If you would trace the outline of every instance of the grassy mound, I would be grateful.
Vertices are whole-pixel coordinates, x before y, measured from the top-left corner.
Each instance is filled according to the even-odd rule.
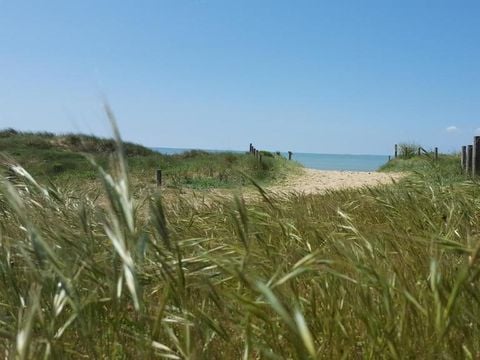
[[[162,169],[166,186],[182,186],[196,188],[230,187],[243,185],[247,182],[243,173],[260,182],[268,182],[284,176],[295,169],[299,165],[277,156],[264,156],[261,163],[253,157],[244,154],[224,153],[209,153],[201,151],[192,151],[178,155],[163,155],[137,144],[124,143],[123,148],[131,176],[146,184],[154,184],[156,169]],[[105,168],[109,168],[112,157],[116,149],[115,140],[75,134],[55,135],[51,133],[41,133],[19,132],[12,129],[0,131],[0,152],[5,153],[25,168],[34,176],[42,180],[50,179],[60,183],[78,183],[98,178],[97,171],[84,154],[91,156],[97,162]]]
[[[433,156],[429,154],[430,155],[414,156],[406,158],[401,158],[393,159],[381,167],[378,171],[387,172],[410,172],[422,176],[433,177],[437,177],[439,181],[444,183],[449,182],[457,182],[465,179],[465,176],[462,170],[459,156],[455,155],[440,154],[438,159],[436,161]]]
[[[78,152],[100,154],[111,153],[116,150],[115,139],[100,138],[94,136],[79,134],[56,135],[48,132],[20,132],[13,129],[7,129],[5,130],[0,130],[0,151],[7,151],[12,149],[20,153],[35,150],[48,150],[55,151],[62,150],[72,152]],[[144,156],[153,154],[154,151],[140,145],[126,142],[123,145],[126,156]]]

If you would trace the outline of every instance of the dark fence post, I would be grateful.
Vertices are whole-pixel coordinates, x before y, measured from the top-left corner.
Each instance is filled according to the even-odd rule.
[[[157,186],[161,186],[162,184],[162,171],[161,169],[157,169],[156,172],[156,182]]]
[[[473,153],[473,145],[469,145],[467,146],[466,163],[466,172],[468,175],[472,175],[472,171]]]
[[[391,155],[388,156],[388,160],[390,163],[391,159]]]
[[[480,172],[480,136],[475,136],[474,139],[473,147],[472,166],[472,175],[474,176],[479,174]]]
[[[466,170],[466,162],[467,148],[466,146],[462,146],[461,155],[461,166],[463,171],[465,172]]]
[[[250,155],[252,152],[253,146],[251,142],[250,144],[249,151]]]
[[[421,156],[421,147],[419,147],[418,150],[418,156]]]
[[[398,146],[399,145],[395,144],[394,157],[397,158],[398,156]]]
[[[436,160],[438,160],[438,147],[435,147],[434,153],[435,159]]]
[[[288,151],[288,160],[291,160],[292,158],[292,154],[294,154],[290,151]]]

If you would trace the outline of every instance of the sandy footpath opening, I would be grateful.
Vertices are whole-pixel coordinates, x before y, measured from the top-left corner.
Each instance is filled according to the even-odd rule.
[[[397,173],[363,172],[343,171],[328,171],[303,168],[300,173],[289,176],[281,182],[263,188],[272,195],[286,195],[294,193],[307,195],[324,193],[328,190],[337,190],[351,188],[356,188],[386,184],[391,184],[393,181],[401,179],[406,174]],[[189,189],[185,189],[169,191],[164,192],[164,199],[167,199],[167,203],[175,203],[180,198],[186,200],[195,206],[209,205],[216,199],[231,199],[234,194],[239,195],[248,201],[255,201],[260,199],[260,195],[258,191],[252,187],[247,188],[231,189],[213,189],[201,191]]]
[[[267,187],[267,190],[276,193],[286,193],[293,192],[309,194],[317,194],[325,192],[327,190],[332,190],[350,188],[355,188],[367,186],[372,186],[391,183],[395,180],[401,179],[404,175],[400,173],[361,172],[345,171],[333,171],[317,170],[305,168],[301,174],[290,177],[280,184],[277,184]]]

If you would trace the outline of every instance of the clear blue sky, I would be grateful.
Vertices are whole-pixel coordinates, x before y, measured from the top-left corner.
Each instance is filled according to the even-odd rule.
[[[124,138],[151,146],[227,149],[247,149],[250,141],[262,148],[303,152],[388,154],[396,141],[416,141],[427,147],[438,146],[443,150],[454,150],[471,139],[480,126],[480,1],[403,0],[353,1],[206,0],[133,1],[0,0],[0,128],[11,127],[23,130],[76,131],[106,135],[111,133],[101,109],[102,95],[107,97],[116,114]]]

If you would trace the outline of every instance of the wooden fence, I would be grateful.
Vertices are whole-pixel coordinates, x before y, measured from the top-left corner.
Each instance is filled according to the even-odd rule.
[[[480,136],[475,136],[472,145],[465,145],[461,147],[460,158],[461,156],[461,167],[465,174],[473,176],[477,176],[480,175]],[[399,152],[399,146],[395,143],[394,152],[394,157],[396,158],[400,157]],[[431,154],[421,147],[420,146],[417,150],[417,155],[426,154]],[[439,148],[435,147],[434,154],[434,159],[438,161],[438,149]],[[390,155],[389,158],[390,161]]]
[[[259,159],[260,162],[262,159],[262,155],[260,151],[254,147],[252,143],[250,143],[249,152],[251,154]],[[288,152],[288,160],[292,160],[292,158],[293,152],[289,151]]]
[[[250,148],[249,153],[254,156],[261,162],[262,160],[262,155],[259,150],[254,147],[252,143],[250,143]]]
[[[462,146],[461,151],[461,165],[464,172],[472,176],[480,175],[480,136],[475,136],[472,145]]]
[[[432,153],[430,152],[429,152],[422,147],[418,147],[416,150],[416,155],[418,156],[425,155],[429,155]],[[399,145],[397,144],[395,144],[394,149],[394,158],[398,158],[402,156],[399,155]],[[434,160],[437,161],[439,156],[439,152],[438,147],[435,147],[433,153]],[[391,158],[389,155],[389,160],[390,162]]]

